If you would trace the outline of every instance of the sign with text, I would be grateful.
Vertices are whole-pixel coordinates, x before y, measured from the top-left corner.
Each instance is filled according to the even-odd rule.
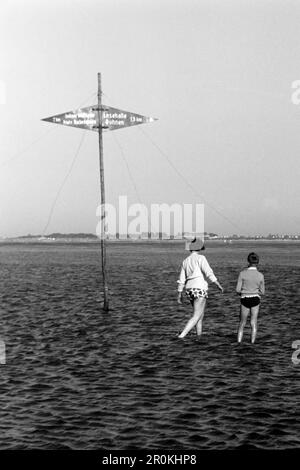
[[[75,127],[94,131],[98,131],[99,121],[99,115],[97,105],[83,108],[42,119],[44,121],[50,122],[71,127]],[[103,105],[101,109],[102,119],[101,125],[103,130],[114,130],[136,125],[155,121],[156,119],[151,117],[147,117],[142,115],[106,106]]]

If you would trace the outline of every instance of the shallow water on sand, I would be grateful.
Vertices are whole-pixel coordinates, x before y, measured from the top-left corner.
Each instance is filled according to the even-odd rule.
[[[144,449],[169,449],[294,448],[300,445],[299,420],[299,380],[300,366],[292,363],[292,342],[300,339],[299,317],[300,243],[235,243],[228,245],[213,244],[204,252],[225,289],[223,296],[211,287],[204,323],[204,334],[199,340],[194,333],[180,341],[176,336],[192,313],[188,303],[180,307],[176,303],[176,281],[180,262],[186,254],[181,245],[170,243],[112,243],[108,248],[112,311],[108,313],[101,312],[101,283],[99,246],[91,245],[0,245],[0,288],[1,298],[0,337],[6,343],[6,365],[0,365],[0,420],[1,432],[0,449]],[[236,346],[236,333],[239,301],[234,292],[238,272],[244,266],[247,253],[254,249],[261,255],[261,269],[265,275],[267,292],[261,307],[257,344],[249,345],[249,324],[242,345]]]

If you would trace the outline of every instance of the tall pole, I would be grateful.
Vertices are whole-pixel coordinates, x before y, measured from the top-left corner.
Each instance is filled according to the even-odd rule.
[[[101,204],[101,258],[103,281],[104,296],[103,311],[109,311],[108,290],[107,280],[106,261],[106,251],[105,228],[105,192],[104,173],[103,150],[102,120],[102,98],[101,77],[101,73],[98,73],[98,118],[99,124],[98,128],[99,144],[99,155],[100,177]]]

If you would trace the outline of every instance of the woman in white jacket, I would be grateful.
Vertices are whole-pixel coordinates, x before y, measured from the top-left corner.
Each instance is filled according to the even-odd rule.
[[[213,271],[205,257],[199,252],[204,249],[204,245],[202,241],[195,238],[189,245],[190,255],[183,261],[178,282],[178,303],[182,304],[182,297],[184,287],[189,298],[193,307],[193,316],[187,323],[181,334],[177,337],[183,338],[188,334],[193,327],[196,327],[197,334],[199,337],[202,333],[202,325],[207,297],[208,285],[206,278],[218,286],[218,287],[223,293],[223,289],[213,272]]]

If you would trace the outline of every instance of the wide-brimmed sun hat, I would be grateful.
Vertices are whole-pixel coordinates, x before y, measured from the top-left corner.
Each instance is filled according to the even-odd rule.
[[[191,251],[199,251],[204,249],[204,239],[203,239],[199,237],[196,237],[192,240],[187,240],[185,249]]]

